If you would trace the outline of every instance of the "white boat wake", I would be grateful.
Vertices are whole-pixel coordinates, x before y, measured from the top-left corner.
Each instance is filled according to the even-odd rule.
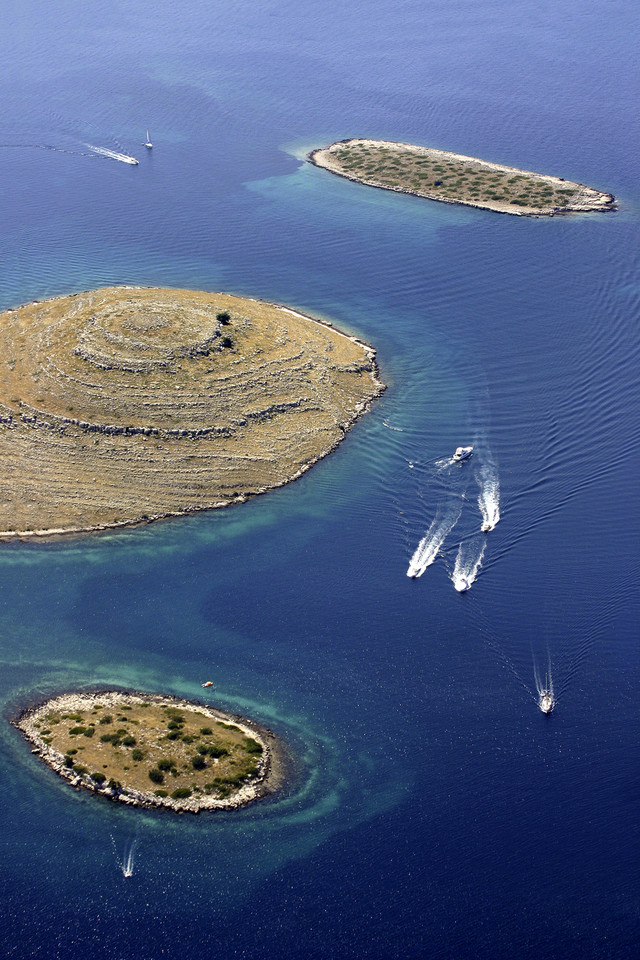
[[[139,161],[134,157],[105,148],[86,143],[86,146],[97,155],[122,162],[132,165],[138,165]]]
[[[548,663],[547,671],[543,682],[534,659],[534,677],[538,698],[537,702],[539,708],[543,713],[547,714],[551,713],[555,706],[556,700],[551,673],[551,664],[549,658]]]
[[[111,836],[111,839],[116,862],[122,873],[125,878],[129,878],[133,875],[137,842],[137,837],[130,843],[125,845],[122,858],[119,856],[113,836]]]
[[[419,578],[434,561],[442,544],[457,522],[461,513],[461,506],[457,504],[444,512],[439,509],[426,534],[421,540],[412,557],[406,575],[411,578]]]
[[[498,476],[494,466],[483,465],[476,478],[480,489],[478,503],[483,519],[481,530],[486,533],[494,529],[500,519],[499,500],[500,496]]]
[[[453,572],[451,578],[455,589],[459,592],[465,592],[471,587],[477,576],[482,563],[482,559],[486,545],[486,539],[477,536],[469,541],[460,543]]]

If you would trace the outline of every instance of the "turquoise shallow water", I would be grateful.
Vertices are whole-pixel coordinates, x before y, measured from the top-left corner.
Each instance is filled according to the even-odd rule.
[[[638,211],[634,8],[623,0],[602,11],[581,5],[372,2],[369,6],[195,3],[186,11],[167,4],[33,3],[10,9],[0,44],[4,120],[1,151],[0,307],[113,282],[189,286],[258,296],[331,319],[376,346],[387,392],[336,451],[296,483],[237,508],[73,543],[0,548],[0,697],[5,718],[24,702],[72,687],[115,684],[197,697],[209,675],[216,682],[211,701],[266,723],[287,740],[294,760],[291,782],[281,797],[230,816],[175,818],[125,810],[71,791],[37,763],[8,724],[1,732],[3,940],[8,958],[195,956],[358,958],[417,957],[632,957],[638,937],[637,645]],[[306,150],[350,134],[408,140],[557,174],[615,192],[621,207],[615,215],[527,221],[360,188],[303,163]],[[435,562],[414,582],[404,575],[422,537],[447,532]],[[544,672],[549,660],[559,702],[548,719],[536,707],[534,664]],[[498,487],[500,522],[485,536],[479,499]],[[87,143],[139,156],[138,168],[90,155]],[[458,444],[474,442],[477,456],[461,470],[442,463]],[[487,541],[469,593],[454,591],[456,572],[471,570]],[[136,839],[133,876],[124,878],[118,862]],[[149,126],[154,153],[140,146]]]

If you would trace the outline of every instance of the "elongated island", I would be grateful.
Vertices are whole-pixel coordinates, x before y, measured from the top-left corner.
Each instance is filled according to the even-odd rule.
[[[33,752],[72,785],[132,806],[162,807],[181,812],[238,808],[276,791],[283,779],[283,746],[271,732],[246,719],[235,717],[206,705],[161,695],[115,691],[65,694],[24,711],[13,723],[33,746]]]
[[[111,287],[29,304],[0,314],[0,539],[47,537],[96,531],[237,503],[295,479],[338,445],[352,424],[383,390],[373,348],[325,323],[285,307],[226,294],[171,289]]]
[[[307,157],[312,164],[359,183],[449,203],[467,205],[503,213],[537,217],[580,212],[610,211],[616,209],[615,196],[562,178],[537,173],[457,154],[411,144],[367,139],[347,139],[313,151]]]

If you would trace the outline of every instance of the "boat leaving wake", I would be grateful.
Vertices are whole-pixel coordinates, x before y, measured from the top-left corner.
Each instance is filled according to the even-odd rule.
[[[500,519],[499,502],[499,483],[497,473],[493,466],[483,465],[476,479],[480,489],[478,503],[483,519],[481,530],[486,533],[494,529]]]
[[[86,146],[96,154],[100,156],[133,165],[138,165],[139,161],[135,158],[131,156],[87,143]]]
[[[455,589],[459,592],[465,592],[471,587],[477,576],[482,563],[482,559],[486,545],[486,540],[477,535],[471,540],[460,544],[451,578]]]
[[[131,843],[125,845],[122,859],[118,853],[114,837],[110,834],[116,862],[122,873],[125,878],[130,878],[133,874],[136,848],[137,844],[137,835]]]
[[[536,688],[538,696],[537,704],[539,708],[543,713],[548,714],[552,712],[556,704],[556,700],[551,673],[551,664],[549,658],[547,671],[544,682],[542,680],[534,659],[534,675]]]
[[[411,578],[419,578],[434,561],[442,544],[459,519],[461,511],[461,505],[456,505],[444,511],[439,510],[425,535],[420,542],[411,559],[406,575]]]

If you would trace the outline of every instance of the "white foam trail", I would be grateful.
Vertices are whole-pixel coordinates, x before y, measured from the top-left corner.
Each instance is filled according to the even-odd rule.
[[[555,706],[556,700],[551,672],[551,666],[550,657],[548,654],[548,664],[544,682],[542,680],[536,663],[534,658],[534,676],[538,699],[537,701],[539,709],[546,714],[551,713]]]
[[[411,578],[419,578],[434,561],[443,542],[455,525],[460,516],[461,507],[457,505],[442,513],[439,509],[426,534],[420,542],[411,559],[406,575]]]
[[[455,589],[459,592],[464,592],[470,588],[477,576],[481,565],[486,543],[485,539],[478,536],[465,543],[460,543],[453,572],[451,578]]]
[[[86,144],[87,147],[95,153],[101,156],[112,159],[132,165],[138,165],[139,161],[134,157],[128,155],[90,144]]]
[[[111,836],[112,843],[116,862],[122,872],[124,877],[128,878],[133,875],[137,842],[137,836],[129,845],[125,844],[122,860],[118,854],[114,838]]]
[[[381,421],[385,427],[393,431],[400,432],[404,432],[404,428],[399,428],[390,424],[385,420]]]
[[[483,465],[477,478],[480,491],[478,503],[483,519],[481,528],[483,532],[488,532],[494,529],[500,519],[499,502],[500,491],[497,473],[494,467],[487,465]]]

